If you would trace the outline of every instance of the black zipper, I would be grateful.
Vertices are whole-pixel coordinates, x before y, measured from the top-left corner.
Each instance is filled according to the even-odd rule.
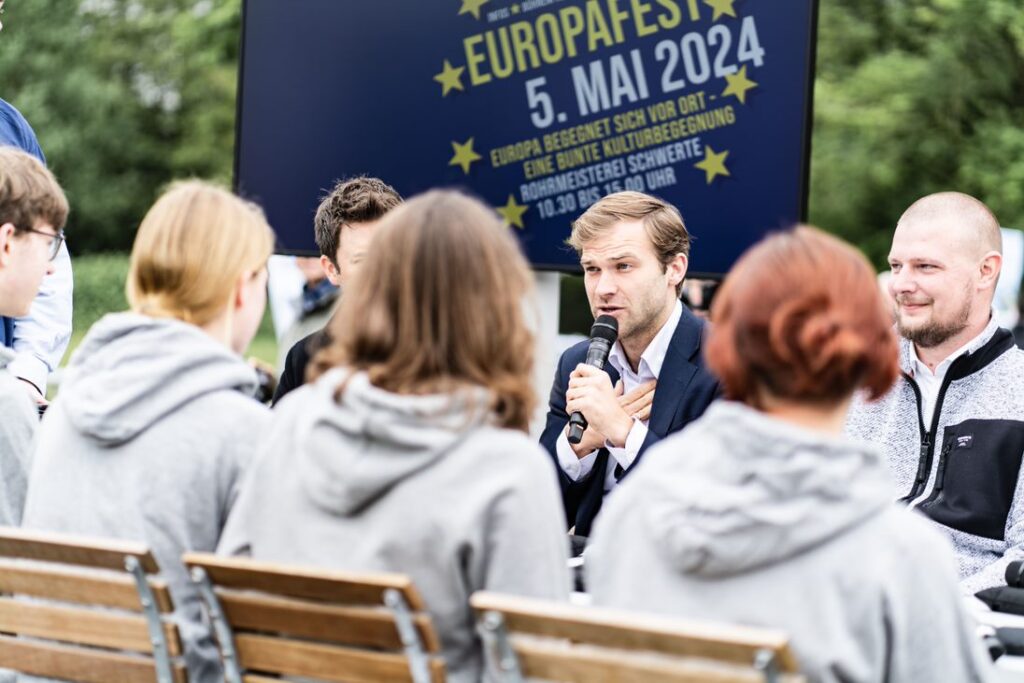
[[[935,481],[932,491],[927,498],[919,504],[918,508],[923,508],[936,501],[941,495],[944,485],[944,480],[947,463],[950,454],[955,440],[952,438],[944,442],[943,446],[940,452]]]
[[[940,387],[933,410],[930,430],[925,431],[922,413],[922,398],[920,389],[912,377],[903,372],[904,376],[914,391],[916,399],[921,443],[918,468],[913,485],[908,495],[900,498],[898,502],[909,504],[923,492],[928,480],[933,460],[937,429],[946,392],[953,378],[953,372],[947,372]]]
[[[902,373],[914,391],[917,403],[921,444],[918,468],[913,486],[907,496],[900,498],[898,502],[909,503],[921,495],[927,482],[931,467],[938,423],[947,389],[952,381],[962,379],[982,369],[1015,345],[1013,335],[1007,330],[998,327],[989,341],[973,353],[966,354],[956,359],[950,366],[944,378],[938,394],[932,417],[931,429],[926,431],[921,412],[922,397],[919,387],[909,374]],[[940,466],[944,460],[940,457]]]
[[[931,445],[930,432],[925,430],[922,413],[922,397],[920,389],[913,378],[908,373],[902,373],[915,395],[919,428],[920,447],[918,467],[914,482],[909,493],[896,502],[907,504],[915,497],[922,480],[926,481],[931,459]]]

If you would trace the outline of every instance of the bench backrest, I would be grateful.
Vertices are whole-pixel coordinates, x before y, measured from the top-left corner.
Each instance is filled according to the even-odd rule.
[[[294,676],[324,681],[364,682],[391,681],[430,683],[446,680],[440,642],[421,598],[408,576],[393,574],[350,574],[321,569],[295,567],[191,552],[182,558],[200,589],[221,648],[228,683],[269,681],[260,675]]]
[[[123,682],[128,683],[185,683],[188,675],[181,660],[182,644],[176,626],[168,619],[174,608],[167,582],[155,576],[160,569],[145,544],[0,527],[0,667],[38,676],[93,683]]]
[[[678,683],[750,683],[803,681],[785,635],[778,631],[681,620],[626,611],[589,607],[478,591],[471,599],[487,649],[488,666],[504,681],[539,679],[551,681],[639,681],[654,680]]]

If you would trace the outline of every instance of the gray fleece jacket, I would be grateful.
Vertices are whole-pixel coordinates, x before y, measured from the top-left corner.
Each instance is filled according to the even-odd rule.
[[[1024,353],[1016,347],[1011,332],[1000,328],[993,317],[984,332],[949,367],[939,391],[931,422],[925,424],[919,408],[920,390],[913,377],[914,353],[911,341],[900,340],[900,363],[902,375],[888,394],[877,402],[856,401],[851,410],[846,429],[851,436],[875,443],[884,451],[900,500],[927,516],[952,542],[957,553],[962,591],[970,594],[994,586],[1005,585],[1005,570],[1011,561],[1024,559],[1024,477],[1020,477],[1024,458]]]
[[[269,410],[250,397],[257,386],[254,372],[241,358],[191,324],[124,313],[108,315],[93,326],[71,359],[58,397],[47,412],[39,431],[23,521],[23,527],[147,542],[170,585],[185,643],[191,682],[222,681],[218,652],[206,627],[201,624],[199,600],[179,559],[185,550],[214,551],[236,495],[242,476],[269,419]]]
[[[543,598],[567,599],[569,587],[567,535],[556,474],[549,456],[525,434],[494,426],[487,409],[487,395],[482,389],[454,395],[399,396],[372,386],[366,374],[337,369],[289,395],[275,409],[275,423],[226,526],[220,552],[276,562],[315,565],[350,571],[400,572],[410,576],[423,597],[441,639],[450,681],[479,681],[484,661],[468,599],[472,592],[483,589]],[[348,377],[340,402],[332,398],[337,386]]]
[[[947,541],[924,520],[896,506],[880,453],[872,446],[798,428],[768,417],[741,404],[721,401],[712,405],[700,420],[651,449],[643,466],[612,495],[597,524],[587,556],[588,581],[596,604],[631,608],[712,621],[780,628],[788,633],[801,668],[811,681],[852,683],[956,681],[960,683],[989,680],[992,667],[966,615],[956,583],[955,564]]]
[[[21,382],[6,370],[7,366],[16,356],[11,349],[0,346],[0,525],[16,526],[20,524],[24,503],[31,457],[32,440],[38,423],[38,415]]]

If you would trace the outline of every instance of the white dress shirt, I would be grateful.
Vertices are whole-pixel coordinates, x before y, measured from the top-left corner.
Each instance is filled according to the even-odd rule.
[[[999,324],[993,316],[983,332],[959,348],[938,364],[933,372],[919,359],[915,346],[911,345],[911,349],[913,361],[913,377],[921,393],[921,414],[926,431],[931,428],[934,411],[942,383],[952,363],[958,358],[966,353],[973,353],[989,341]]]
[[[625,394],[646,382],[658,379],[671,341],[682,315],[682,304],[677,301],[671,315],[642,354],[636,373],[630,367],[620,343],[616,341],[610,352],[608,362],[619,372]],[[563,430],[556,443],[556,452],[560,466],[569,478],[575,481],[585,478],[592,470],[598,454],[597,449],[581,458],[577,457],[568,441],[567,432]],[[623,447],[616,447],[606,442],[611,458],[625,470],[632,464],[648,434],[647,420],[635,419]],[[605,491],[611,490],[617,483],[614,473],[614,466],[608,466],[605,478]]]
[[[55,262],[55,271],[43,279],[39,292],[33,301],[28,315],[14,320],[13,349],[17,356],[6,368],[10,373],[33,384],[45,396],[48,375],[58,367],[70,341],[72,331],[73,279],[71,262],[66,244],[62,244]]]

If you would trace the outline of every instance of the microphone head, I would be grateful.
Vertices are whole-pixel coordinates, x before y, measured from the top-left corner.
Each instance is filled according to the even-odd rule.
[[[601,315],[595,321],[591,329],[590,337],[603,339],[609,342],[610,344],[616,342],[618,331],[618,323],[615,317],[608,315]]]

